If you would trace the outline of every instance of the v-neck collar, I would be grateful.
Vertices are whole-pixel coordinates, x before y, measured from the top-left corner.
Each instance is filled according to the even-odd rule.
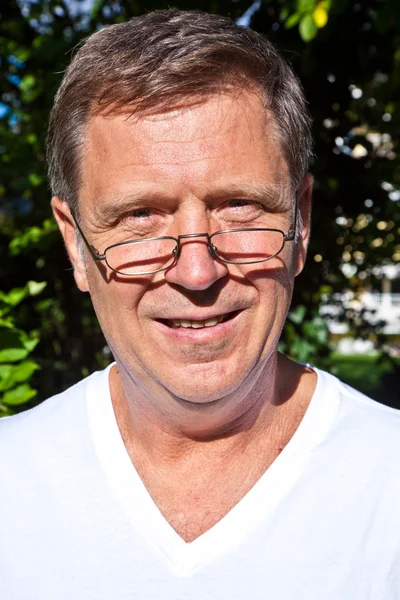
[[[323,439],[335,416],[339,403],[339,395],[326,390],[328,374],[315,369],[318,378],[315,391],[302,421],[287,445],[254,486],[223,518],[210,529],[190,543],[185,542],[176,532],[161,513],[138,474],[127,452],[118,427],[110,395],[109,378],[110,366],[98,376],[104,379],[89,379],[86,394],[89,425],[95,450],[105,477],[133,526],[150,544],[163,554],[174,571],[182,575],[187,575],[228,552],[245,540],[248,535],[263,523],[301,474],[310,451]]]

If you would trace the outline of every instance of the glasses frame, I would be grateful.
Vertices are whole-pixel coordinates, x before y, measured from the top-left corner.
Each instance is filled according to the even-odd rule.
[[[181,240],[202,237],[207,238],[208,251],[213,258],[225,264],[255,264],[269,261],[279,255],[282,251],[286,243],[295,239],[298,213],[298,206],[296,200],[295,203],[293,223],[286,234],[283,230],[272,228],[239,228],[217,231],[211,234],[207,233],[184,234],[180,235],[176,238],[172,236],[163,236],[125,241],[111,245],[105,248],[103,253],[99,252],[94,246],[89,243],[80,226],[74,211],[70,210],[71,215],[76,226],[80,234],[92,257],[96,261],[104,261],[111,270],[122,276],[131,277],[150,275],[167,270],[176,264],[179,258],[182,249]],[[131,274],[125,273],[114,268],[107,262],[107,251],[116,247],[158,240],[167,240],[165,239],[176,241],[176,246],[172,252],[172,262],[166,266],[156,270]],[[217,249],[213,244],[211,239],[215,236],[230,233],[244,232],[245,231],[265,231],[278,232],[282,234],[282,246],[277,252],[268,258],[255,260],[241,261],[232,261],[221,258],[217,253]]]

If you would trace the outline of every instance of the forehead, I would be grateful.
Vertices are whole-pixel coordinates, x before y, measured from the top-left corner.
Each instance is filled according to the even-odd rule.
[[[168,193],[178,199],[184,199],[191,195],[202,198],[228,186],[270,183],[280,187],[289,186],[289,174],[274,134],[275,128],[272,118],[265,109],[259,95],[244,92],[240,94],[222,94],[160,114],[131,116],[123,114],[105,116],[97,115],[90,119],[86,132],[86,140],[83,154],[80,202],[86,204],[107,202],[113,198],[126,195],[142,189],[147,193]]]

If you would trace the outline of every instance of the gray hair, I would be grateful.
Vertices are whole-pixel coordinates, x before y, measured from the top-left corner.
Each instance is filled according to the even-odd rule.
[[[237,26],[229,18],[195,11],[164,10],[151,12],[123,23],[108,26],[89,37],[77,52],[66,71],[56,95],[49,122],[47,148],[50,182],[53,194],[68,202],[71,208],[77,213],[81,174],[81,160],[85,139],[85,127],[90,117],[96,114],[110,114],[121,110],[134,114],[165,110],[181,105],[188,99],[207,97],[226,89],[239,91],[251,87],[262,94],[266,109],[272,114],[275,132],[290,173],[292,191],[296,191],[306,175],[312,145],[310,132],[311,122],[300,82],[289,65],[266,38],[250,29]]]

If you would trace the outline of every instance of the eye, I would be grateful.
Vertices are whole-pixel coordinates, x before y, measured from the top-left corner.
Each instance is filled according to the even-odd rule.
[[[253,201],[241,199],[234,199],[236,200],[231,200],[229,203],[229,207],[235,208],[240,207],[252,205],[256,204]]]
[[[263,211],[263,207],[260,203],[250,199],[233,199],[228,202],[225,206],[225,210],[226,212],[236,216],[243,215],[241,216],[247,215],[247,216],[259,214]]]
[[[163,234],[168,224],[168,217],[165,213],[151,206],[139,206],[139,207],[128,210],[123,217],[119,220],[118,225],[114,228],[121,232],[119,235],[126,235],[131,238],[154,237]]]
[[[249,226],[252,224],[258,223],[266,214],[265,208],[258,202],[249,198],[235,198],[228,200],[221,206],[216,214],[217,220],[218,218],[223,229],[223,223],[227,225],[232,223],[232,226]]]
[[[141,207],[143,208],[138,208],[134,210],[129,212],[127,216],[128,218],[131,217],[139,219],[147,218],[151,216],[152,215],[152,211],[150,208],[146,207]]]

